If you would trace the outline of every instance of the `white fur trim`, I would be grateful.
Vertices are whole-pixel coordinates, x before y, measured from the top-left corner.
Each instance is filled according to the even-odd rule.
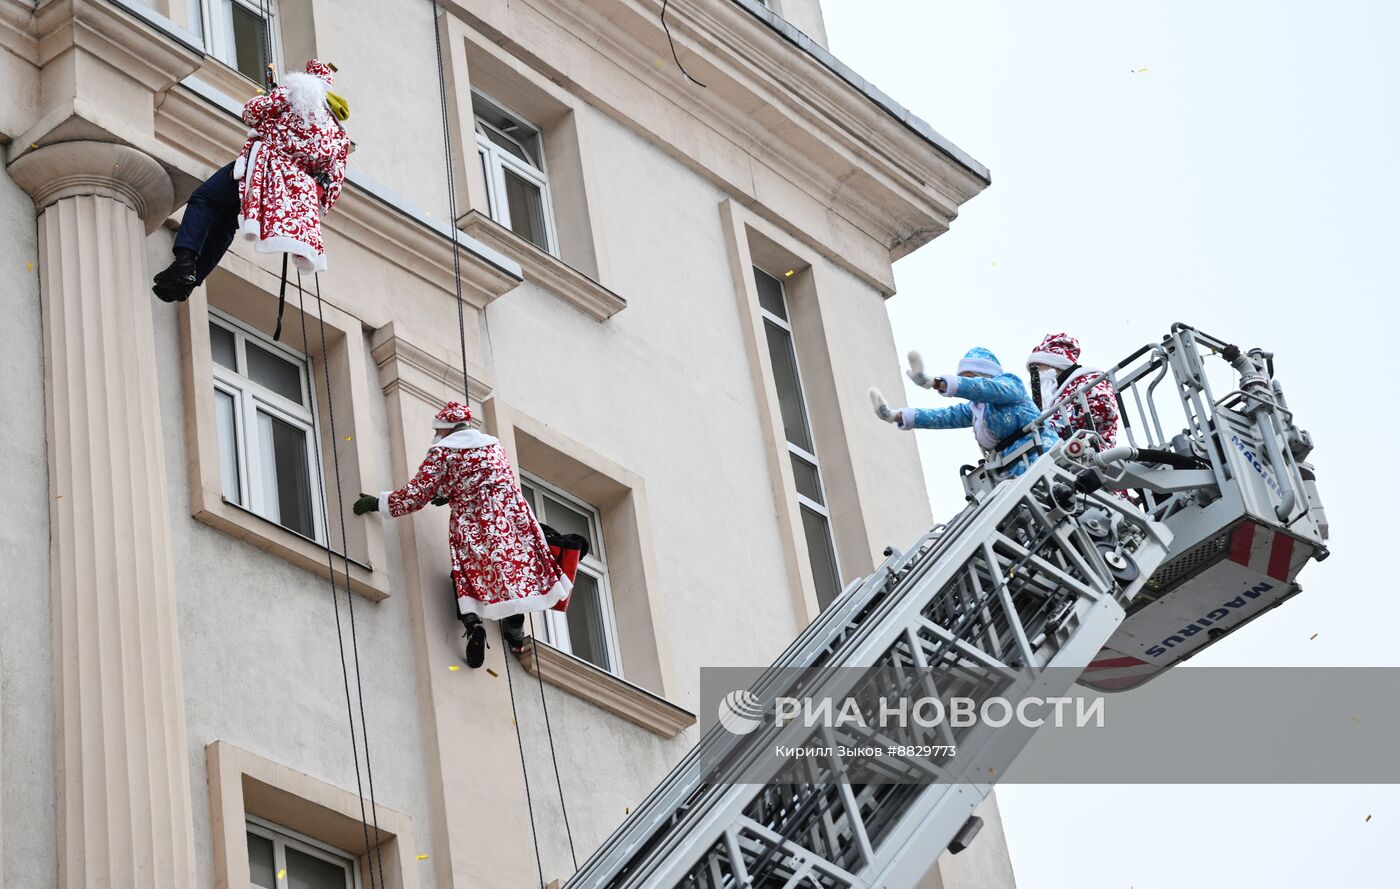
[[[1036,351],[1033,351],[1028,357],[1027,361],[1028,369],[1030,364],[1036,363],[1043,364],[1052,367],[1062,369],[1070,367],[1074,362],[1065,356],[1056,353]]]
[[[468,429],[453,433],[434,443],[433,447],[442,447],[452,449],[470,449],[490,446],[498,443],[498,439],[474,429]]]
[[[389,515],[389,508],[390,510],[388,499],[392,491],[385,491],[378,494],[379,506],[379,511],[387,516]]]
[[[980,447],[988,454],[994,451],[998,440],[986,426],[985,415],[987,405],[982,403],[973,403],[971,407],[973,418],[973,426],[974,436]]]
[[[942,393],[947,397],[951,397],[956,395],[958,388],[958,383],[959,377],[956,375],[941,375],[935,379],[942,381],[945,387]]]
[[[562,575],[547,593],[516,598],[488,604],[469,596],[459,596],[457,600],[460,614],[475,614],[482,618],[498,620],[516,615],[531,612],[548,610],[571,594],[572,583]]]
[[[992,377],[999,376],[1004,372],[1002,367],[995,362],[985,359],[973,357],[965,357],[959,361],[957,369],[958,373],[970,371],[971,372],[985,374]]]
[[[261,238],[259,223],[254,219],[242,219],[239,230],[246,240],[255,242],[255,250],[259,253],[267,254],[276,253],[287,253],[292,255],[297,270],[304,274],[312,274],[326,270],[325,254],[319,254],[307,244],[289,237],[281,236],[266,238]]]

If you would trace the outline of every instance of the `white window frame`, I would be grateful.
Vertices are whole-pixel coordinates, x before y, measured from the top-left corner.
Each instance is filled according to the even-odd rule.
[[[506,190],[505,172],[508,170],[540,189],[546,245],[544,249],[552,255],[558,256],[558,244],[547,171],[544,167],[543,133],[539,128],[494,99],[478,91],[472,90],[473,100],[487,104],[509,118],[517,125],[532,132],[539,143],[541,166],[538,168],[512,155],[491,140],[483,130],[488,128],[508,139],[520,140],[473,115],[478,160],[482,163],[488,201],[488,215],[506,228],[511,229],[509,205],[505,198]]]
[[[604,646],[609,662],[607,671],[618,676],[623,675],[616,619],[602,534],[601,513],[595,507],[532,475],[521,472],[521,482],[534,490],[537,499],[545,494],[561,501],[587,516],[589,525],[589,553],[579,562],[578,571],[593,578],[597,585],[603,621]],[[567,653],[573,654],[566,613],[550,610],[541,613],[545,641],[552,646]],[[548,525],[548,516],[540,516],[542,501],[526,498],[538,521]]]
[[[287,889],[285,850],[288,846],[304,854],[347,867],[346,889],[358,889],[360,883],[357,858],[349,853],[282,826],[253,815],[246,815],[246,828],[248,832],[272,841],[274,854],[274,873],[284,875],[277,879],[277,886],[267,887],[249,883],[255,889]]]
[[[318,458],[320,444],[313,418],[317,409],[310,358],[270,339],[258,331],[223,313],[210,308],[209,323],[234,333],[236,362],[246,371],[247,365],[245,345],[248,341],[297,365],[305,403],[297,404],[247,377],[211,359],[214,390],[230,395],[235,401],[233,445],[237,461],[240,502],[234,504],[277,524],[292,533],[305,536],[283,524],[276,518],[266,490],[269,473],[262,465],[261,448],[252,440],[257,434],[257,412],[266,413],[305,432],[307,441],[307,467],[311,500],[310,510],[314,533],[310,539],[325,546],[326,534],[319,505],[323,490]]]
[[[788,452],[808,463],[816,470],[818,487],[824,502],[818,503],[802,493],[794,480],[793,491],[799,504],[822,516],[826,522],[838,585],[837,596],[843,576],[840,565],[839,552],[836,546],[834,527],[829,507],[829,498],[825,486],[825,475],[817,454],[788,441],[785,433],[784,439]],[[759,309],[762,320],[773,324],[786,332],[796,372],[796,381],[800,395],[803,420],[810,436],[815,439],[814,429],[807,406],[808,401],[794,333],[790,322],[767,309],[760,300]],[[791,312],[786,295],[786,285],[783,279],[756,266],[752,266],[754,270],[766,275],[777,282],[784,309],[790,317]]]
[[[198,5],[205,28],[205,41],[208,52],[225,65],[237,72],[237,56],[234,41],[231,13],[231,5],[238,5],[255,13],[261,18],[263,14],[262,5],[256,0],[226,0],[230,5],[230,12],[224,15],[222,7],[224,0],[194,0]],[[266,29],[268,34],[270,61],[275,65],[278,72],[282,72],[280,29],[277,24],[278,18],[278,0],[265,0],[267,7]],[[258,78],[256,82],[261,86],[263,78]]]

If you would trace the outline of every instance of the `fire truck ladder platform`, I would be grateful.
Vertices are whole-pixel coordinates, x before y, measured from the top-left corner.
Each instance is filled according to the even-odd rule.
[[[1079,434],[1039,459],[1019,478],[1002,478],[1001,465],[984,463],[963,473],[969,505],[952,520],[929,530],[904,554],[891,549],[871,576],[852,582],[743,695],[762,720],[743,735],[717,724],[569,881],[565,889],[796,889],[902,889],[918,884],[945,850],[957,852],[971,842],[980,821],[972,814],[1035,732],[1021,723],[957,727],[944,720],[925,731],[934,755],[878,764],[839,752],[875,735],[775,719],[773,703],[779,696],[862,700],[912,694],[1017,702],[1064,696],[1076,682],[1110,692],[1141,684],[1297,593],[1296,576],[1305,564],[1325,557],[1326,521],[1307,458],[1312,439],[1295,427],[1269,353],[1240,349],[1178,324],[1168,335],[1070,393],[1078,399],[1106,375],[1118,388],[1129,445],[1105,449],[1092,433]],[[775,747],[820,745],[831,754],[788,761],[771,755]],[[1225,378],[1229,393],[1216,399],[1208,378]],[[1033,425],[1054,422],[1054,407]]]

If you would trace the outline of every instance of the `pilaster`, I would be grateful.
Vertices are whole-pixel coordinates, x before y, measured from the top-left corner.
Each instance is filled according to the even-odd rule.
[[[69,142],[30,151],[9,167],[9,174],[36,200],[49,469],[59,886],[68,887],[151,887],[181,889],[195,884],[191,794],[167,499],[151,308],[143,250],[145,234],[170,212],[172,185],[157,161],[129,147],[100,142]]]

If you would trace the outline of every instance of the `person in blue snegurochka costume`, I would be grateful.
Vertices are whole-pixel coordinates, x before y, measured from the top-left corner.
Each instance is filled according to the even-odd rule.
[[[918,385],[933,388],[948,397],[967,399],[965,403],[933,409],[907,407],[893,411],[877,388],[871,388],[870,393],[876,416],[905,430],[971,428],[984,455],[1007,454],[1025,445],[1031,436],[1021,436],[998,450],[998,445],[1040,414],[1020,378],[1004,371],[996,357],[987,348],[973,347],[959,362],[956,375],[925,376],[919,352],[910,352],[908,376]],[[1059,440],[1053,431],[1042,428],[1040,449],[1032,451],[1001,471],[1008,477],[1019,477],[1041,454],[1050,450]]]

